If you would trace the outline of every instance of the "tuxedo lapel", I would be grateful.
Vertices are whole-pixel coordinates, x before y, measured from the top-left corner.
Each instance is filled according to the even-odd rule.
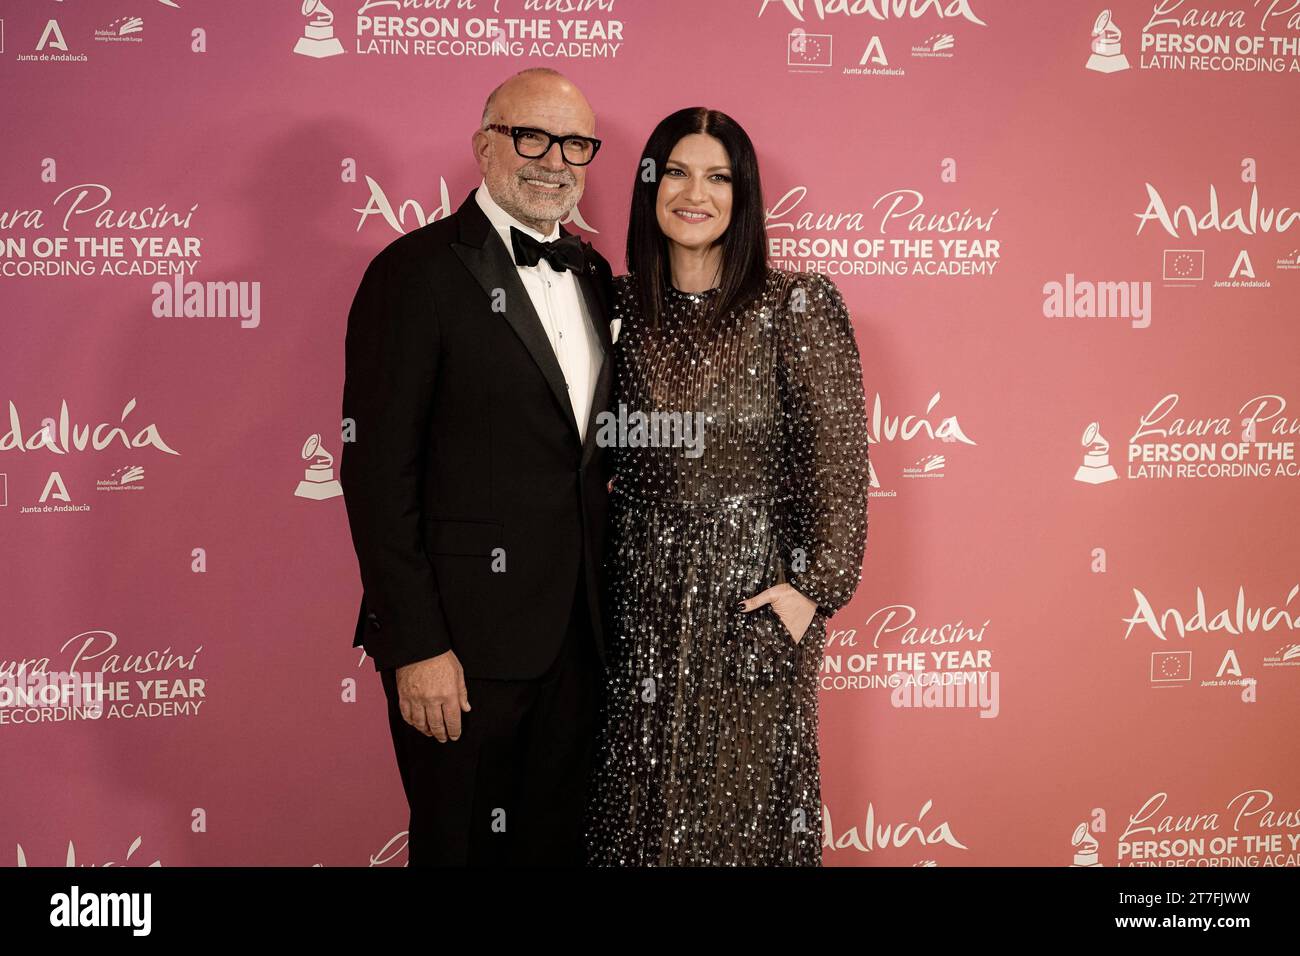
[[[607,319],[610,307],[607,295],[607,289],[598,272],[594,251],[588,241],[580,239],[584,254],[585,267],[579,278],[584,280],[583,291],[589,305],[594,297],[600,308],[600,314]],[[561,224],[559,230],[561,237],[574,235]],[[605,345],[609,344],[608,326],[606,324],[606,334],[602,340]]]
[[[544,328],[533,306],[531,299],[520,278],[512,256],[474,198],[473,189],[456,212],[461,240],[452,243],[452,248],[493,302],[497,300],[497,290],[504,290],[505,307],[504,318],[519,338],[542,373],[576,439],[578,432],[563,374]]]

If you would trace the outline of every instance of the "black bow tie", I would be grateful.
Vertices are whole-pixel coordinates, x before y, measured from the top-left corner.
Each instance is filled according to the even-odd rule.
[[[576,235],[568,235],[552,241],[540,241],[511,225],[510,230],[515,261],[518,266],[536,266],[541,259],[545,258],[554,270],[561,272],[570,269],[581,273],[584,263],[584,257],[581,245],[581,239]]]

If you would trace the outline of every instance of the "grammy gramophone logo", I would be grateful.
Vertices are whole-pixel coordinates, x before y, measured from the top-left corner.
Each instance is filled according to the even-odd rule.
[[[1091,54],[1086,65],[1087,69],[1103,73],[1113,73],[1129,69],[1129,63],[1121,48],[1121,40],[1122,32],[1114,22],[1110,9],[1104,9],[1095,21],[1091,35]]]
[[[305,477],[299,482],[294,495],[314,500],[325,500],[342,494],[341,485],[335,476],[333,467],[334,457],[322,447],[320,434],[314,434],[307,439],[302,449],[301,458],[309,463],[305,471]]]
[[[1118,476],[1114,468],[1109,461],[1109,443],[1100,433],[1098,422],[1092,422],[1086,427],[1080,443],[1087,449],[1083,457],[1083,462],[1077,469],[1074,477],[1076,481],[1093,484],[1099,484],[1117,480]]]
[[[334,15],[322,0],[302,0],[301,14],[309,19],[304,28],[304,35],[298,39],[293,52],[298,54],[316,58],[325,58],[345,53],[341,43],[334,35],[333,26]]]
[[[1091,835],[1089,825],[1085,822],[1078,825],[1072,835],[1071,842],[1074,851],[1072,867],[1099,867],[1104,865],[1099,861],[1099,842]]]

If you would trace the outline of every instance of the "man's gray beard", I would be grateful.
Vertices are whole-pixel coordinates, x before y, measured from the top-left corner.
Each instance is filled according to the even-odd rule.
[[[572,185],[570,196],[573,201],[566,200],[555,203],[532,202],[524,191],[529,188],[523,183],[524,170],[510,176],[506,179],[517,190],[512,194],[507,194],[505,202],[498,201],[504,210],[516,218],[540,221],[559,221],[565,218],[577,204],[583,190],[579,185]]]

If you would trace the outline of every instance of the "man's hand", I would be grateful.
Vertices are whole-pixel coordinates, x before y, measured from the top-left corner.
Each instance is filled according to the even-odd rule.
[[[461,712],[471,710],[462,668],[452,650],[435,657],[396,668],[396,685],[399,697],[399,707],[404,720],[425,735],[434,737],[440,742],[458,740],[461,735]]]
[[[740,603],[741,610],[751,612],[763,606],[770,604],[796,644],[801,641],[812,621],[817,609],[816,603],[802,594],[787,583],[780,583]]]

